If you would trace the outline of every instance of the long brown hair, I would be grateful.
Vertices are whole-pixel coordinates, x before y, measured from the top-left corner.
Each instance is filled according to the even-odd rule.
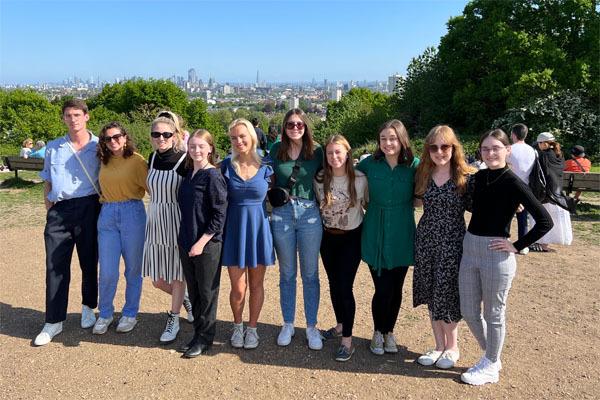
[[[558,142],[554,141],[547,141],[544,143],[547,143],[550,147],[548,148],[552,149],[557,157],[563,157],[563,155],[560,144]]]
[[[118,129],[120,133],[125,136],[126,140],[123,152],[123,158],[127,158],[133,155],[136,150],[135,144],[134,144],[126,130],[120,123],[116,121],[112,121],[105,125],[101,130],[99,136],[99,140],[97,148],[97,158],[105,165],[107,165],[111,157],[113,157],[112,152],[108,148],[104,139],[107,135],[107,131],[110,129]]]
[[[457,138],[453,129],[446,125],[438,125],[431,129],[425,139],[425,143],[419,165],[415,174],[415,196],[422,197],[426,191],[435,168],[435,164],[431,158],[429,148],[437,139],[441,139],[446,143],[452,145],[452,156],[450,162],[451,178],[455,185],[459,194],[464,194],[466,190],[467,176],[476,170],[469,166],[466,162],[462,145]]]
[[[414,157],[412,150],[408,133],[403,123],[400,120],[394,119],[383,124],[379,129],[377,135],[377,148],[373,155],[374,159],[378,160],[386,158],[381,148],[380,136],[383,131],[387,129],[393,129],[399,141],[401,148],[398,157],[398,164],[402,164],[409,166],[413,163]]]
[[[189,154],[189,142],[194,138],[199,138],[207,142],[211,148],[211,150],[208,156],[208,160],[210,164],[214,166],[215,164],[214,160],[215,154],[216,149],[215,149],[213,137],[209,131],[205,129],[198,129],[192,133],[189,137],[187,144],[188,144],[188,152],[186,153],[185,164],[186,169],[193,169],[193,161]]]
[[[354,169],[351,157],[351,148],[349,143],[343,135],[337,134],[330,137],[326,142],[324,146],[326,151],[327,147],[331,144],[343,145],[348,154],[345,165],[345,171],[348,178],[348,187],[347,189],[350,196],[350,200],[349,209],[355,206],[357,202],[357,196],[355,184],[356,175]],[[321,209],[331,206],[333,202],[333,197],[331,191],[331,185],[333,178],[333,169],[326,161],[322,172],[318,174],[316,178],[317,182],[323,182],[324,198],[320,205]]]
[[[289,161],[290,159],[288,152],[291,146],[291,141],[287,135],[286,130],[286,124],[293,114],[294,115],[298,116],[304,124],[304,133],[302,137],[302,149],[301,154],[305,160],[312,159],[314,154],[314,141],[311,128],[309,124],[310,120],[303,110],[295,108],[288,111],[283,119],[282,128],[281,143],[276,158],[283,161]]]

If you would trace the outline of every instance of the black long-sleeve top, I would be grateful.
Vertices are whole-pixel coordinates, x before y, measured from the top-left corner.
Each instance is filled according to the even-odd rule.
[[[215,168],[197,170],[195,174],[190,170],[180,185],[178,201],[181,212],[181,222],[179,234],[179,245],[188,253],[192,246],[200,239],[203,234],[213,234],[211,241],[218,242],[222,241],[222,234],[226,217],[227,201],[227,189],[225,180],[220,171]]]
[[[176,151],[172,148],[161,153],[157,150],[149,156],[148,164],[149,168],[152,163],[153,158],[153,168],[157,170],[172,170],[177,163],[180,159],[185,153],[180,151]],[[184,159],[179,165],[176,170],[177,174],[183,177],[187,176],[187,170],[185,164],[186,164]]]
[[[472,200],[472,216],[467,230],[474,235],[483,236],[510,237],[510,224],[519,204],[523,205],[526,211],[531,214],[535,221],[535,225],[528,233],[513,244],[516,249],[520,250],[532,244],[542,237],[554,226],[550,215],[542,205],[533,195],[529,187],[508,168],[492,170],[488,169],[481,170],[475,174],[475,179]]]
[[[552,148],[545,150],[536,149],[540,159],[540,163],[546,179],[549,190],[553,193],[560,194],[562,190],[563,174],[565,161],[562,155],[557,155]]]

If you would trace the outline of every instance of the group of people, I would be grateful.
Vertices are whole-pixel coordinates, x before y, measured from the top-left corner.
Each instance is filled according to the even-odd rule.
[[[36,158],[43,159],[45,156],[46,145],[43,140],[39,140],[34,143],[31,138],[26,138],[22,143],[22,147],[20,151],[19,156],[23,158]]]
[[[279,297],[283,323],[276,341],[279,346],[289,346],[295,334],[297,274],[300,269],[308,348],[322,350],[324,340],[340,339],[334,359],[347,362],[356,350],[352,340],[356,304],[352,289],[361,259],[368,265],[375,289],[371,304],[374,331],[369,348],[374,355],[399,352],[393,330],[402,304],[402,288],[410,265],[414,265],[413,304],[428,306],[435,346],[417,359],[419,364],[451,369],[459,359],[457,325],[463,317],[484,353],[479,361],[460,376],[464,382],[475,385],[498,382],[505,331],[505,311],[511,282],[516,272],[515,254],[539,241],[554,226],[549,212],[508,165],[512,147],[507,134],[499,129],[487,131],[478,145],[487,168],[476,172],[467,165],[461,144],[451,127],[439,124],[428,133],[421,156],[413,153],[407,129],[399,119],[386,122],[376,133],[377,150],[354,166],[351,146],[341,134],[331,136],[322,147],[314,140],[307,115],[300,109],[291,109],[283,119],[280,140],[272,144],[268,158],[259,154],[260,141],[252,122],[236,118],[228,128],[232,154],[219,164],[215,162],[216,151],[212,135],[202,128],[186,135],[179,116],[164,111],[152,122],[150,134],[154,151],[147,162],[137,152],[125,128],[115,121],[103,127],[98,138],[85,128],[89,117],[84,101],[70,100],[63,106],[63,119],[69,130],[68,134],[49,143],[43,172],[48,219],[44,235],[46,247],[46,324],[33,343],[44,346],[61,332],[66,313],[72,249],[76,245],[83,276],[81,326],[103,335],[112,324],[121,255],[125,263],[125,302],[116,331],[129,332],[136,326],[143,276],[151,277],[154,286],[171,295],[171,305],[160,341],[167,344],[177,338],[180,308],[185,308],[195,334],[181,350],[186,359],[206,353],[214,341],[221,266],[226,266],[231,286],[229,297],[233,320],[230,343],[233,348],[255,349],[259,344],[257,325],[264,300],[264,276],[277,257],[279,269]],[[320,301],[319,254],[327,274],[336,325],[319,331],[317,318]],[[514,242],[510,242],[510,223],[516,211],[527,212],[536,223]],[[423,206],[423,216],[416,226],[413,208]],[[249,321],[244,327],[243,314],[248,292]],[[146,192],[151,196],[147,214],[142,201]],[[472,212],[469,226],[465,225],[464,212]],[[269,216],[266,206],[267,196],[273,209]],[[92,309],[99,307],[98,319]],[[97,280],[97,260],[101,271]]]

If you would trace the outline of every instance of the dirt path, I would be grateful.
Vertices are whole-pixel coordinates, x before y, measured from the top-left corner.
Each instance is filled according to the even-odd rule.
[[[433,344],[425,308],[412,309],[412,271],[407,277],[404,293],[405,299],[395,331],[402,348],[399,354],[376,357],[367,350],[371,334],[370,301],[373,289],[366,265],[361,266],[356,282],[357,311],[355,329],[357,352],[350,362],[342,364],[331,359],[338,343],[327,342],[321,352],[310,351],[305,344],[301,292],[298,299],[296,335],[288,349],[274,344],[280,322],[277,269],[268,270],[266,281],[266,299],[259,326],[261,345],[254,351],[234,350],[227,343],[232,317],[228,302],[229,281],[225,273],[222,278],[216,343],[208,356],[186,361],[174,350],[191,336],[191,326],[182,320],[182,331],[174,344],[165,347],[158,344],[169,301],[145,279],[138,327],[130,334],[117,334],[113,327],[105,336],[95,336],[79,327],[80,297],[79,291],[80,271],[74,261],[68,316],[64,332],[43,348],[32,347],[31,342],[43,324],[45,275],[44,269],[43,222],[38,218],[19,229],[17,221],[5,221],[0,243],[0,398],[11,399],[97,398],[233,398],[370,399],[503,398],[518,399],[597,398],[600,388],[597,372],[600,368],[600,268],[600,246],[582,241],[577,235],[572,247],[559,247],[558,253],[520,255],[517,275],[509,300],[507,337],[500,383],[477,388],[461,384],[458,376],[482,355],[465,324],[460,324],[460,344],[462,357],[456,369],[445,371],[420,366],[413,361]],[[325,274],[321,268],[320,326],[329,328],[334,322]],[[117,311],[122,307],[123,285],[121,281],[115,303]],[[40,206],[16,214],[44,215]]]

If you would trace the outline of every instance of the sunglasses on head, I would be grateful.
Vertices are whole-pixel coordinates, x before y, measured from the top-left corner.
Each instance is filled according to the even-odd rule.
[[[162,136],[164,139],[168,139],[172,137],[174,135],[173,132],[162,132],[155,131],[151,132],[151,137],[154,138],[158,138]]]
[[[441,149],[441,151],[445,153],[446,152],[451,148],[452,148],[452,145],[447,144],[443,144],[439,146],[435,144],[429,144],[428,147],[429,151],[432,152],[436,153],[437,152]]]
[[[303,129],[305,126],[306,125],[302,122],[291,122],[291,121],[286,123],[286,128],[288,129],[292,129],[296,128],[299,129]]]
[[[126,136],[125,135],[124,133],[120,133],[110,136],[106,136],[102,137],[102,140],[105,142],[117,141],[122,137]]]

